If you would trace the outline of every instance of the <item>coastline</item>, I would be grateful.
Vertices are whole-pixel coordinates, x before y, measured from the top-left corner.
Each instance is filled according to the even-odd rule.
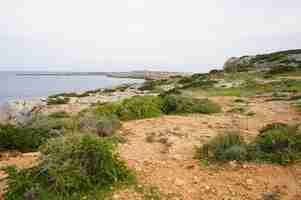
[[[165,79],[169,78],[173,76],[187,76],[193,74],[191,73],[178,72],[158,71],[153,71],[141,70],[143,71],[139,71],[119,72],[50,72],[30,73],[18,73],[15,75],[20,76],[104,76],[114,78],[120,78],[139,79],[150,80]]]
[[[7,101],[0,104],[0,123],[14,123],[12,124],[20,123],[24,123],[28,121],[33,116],[38,113],[47,114],[58,112],[76,113],[81,111],[89,107],[94,104],[105,103],[119,101],[135,96],[152,95],[158,95],[154,93],[150,93],[146,91],[141,91],[138,89],[143,83],[130,83],[128,84],[122,84],[115,86],[77,93],[63,93],[55,95],[51,95],[47,97],[21,98],[16,99]],[[47,102],[51,99],[63,99],[67,97],[69,102],[62,104],[56,104],[52,105]],[[82,94],[87,94],[83,97]],[[73,96],[69,96],[72,94]]]

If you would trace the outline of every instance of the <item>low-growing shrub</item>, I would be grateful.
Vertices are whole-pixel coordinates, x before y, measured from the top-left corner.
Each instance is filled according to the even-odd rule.
[[[156,81],[147,81],[145,82],[144,82],[142,86],[138,88],[139,90],[144,91],[148,90],[149,91],[155,90],[158,85]]]
[[[270,124],[260,130],[260,134],[256,137],[254,142],[251,144],[255,150],[252,155],[253,155],[254,159],[275,163],[284,164],[290,163],[295,161],[301,159],[301,133],[298,131],[297,126],[292,126],[280,123],[273,123],[275,124]]]
[[[273,123],[275,124],[270,124],[261,129],[259,135],[252,141],[248,144],[245,143],[242,137],[235,133],[226,134],[217,136],[213,138],[207,143],[202,146],[199,150],[199,157],[204,160],[225,161],[231,160],[244,161],[244,160],[265,162],[281,164],[285,165],[296,161],[301,160],[301,135],[300,128],[296,125],[289,125],[281,123]]]
[[[114,103],[116,102],[112,103],[107,103],[99,105],[96,106],[94,110],[94,113],[99,116],[109,116],[114,115],[118,116],[118,111],[122,105],[122,104],[118,102]]]
[[[4,125],[0,125],[0,150],[18,150],[22,152],[28,152],[37,150],[40,145],[46,142],[48,138],[55,137],[59,135],[58,133],[54,131],[50,131],[49,129],[45,128],[38,129],[36,128],[24,126]]]
[[[272,75],[284,73],[296,71],[296,67],[294,67],[286,65],[281,65],[279,66],[275,66],[273,67],[268,71],[265,73]]]
[[[124,100],[121,105],[117,111],[117,115],[119,116],[121,120],[130,120],[148,118],[153,117],[157,117],[163,114],[161,109],[162,105],[162,101],[160,97],[154,96],[136,96],[129,99]]]
[[[233,160],[242,161],[247,160],[248,155],[246,142],[244,140],[240,135],[239,133],[227,133],[218,135],[210,140],[208,143],[203,145],[199,150],[199,157],[204,160],[223,161],[228,161]]]
[[[49,117],[52,118],[67,118],[71,116],[68,114],[68,113],[64,111],[59,111],[61,112],[56,112],[49,114]]]
[[[12,125],[8,124],[4,125],[0,125],[0,150],[18,150],[22,152],[26,152],[33,151],[37,150],[39,146],[47,141],[47,139],[63,135],[67,132],[71,131],[74,127],[73,128],[72,118],[54,118],[50,116],[37,115],[30,121],[25,124],[21,125]]]
[[[70,99],[69,97],[64,97],[50,98],[50,96],[47,100],[47,105],[56,105],[65,104],[69,103]]]
[[[172,89],[167,91],[162,92],[159,96],[162,97],[164,97],[168,95],[181,95],[182,93],[180,89],[181,88],[176,87]]]
[[[41,150],[42,159],[39,165],[31,169],[26,169],[19,171],[13,168],[7,170],[9,174],[8,181],[8,190],[5,196],[5,200],[15,200],[32,199],[27,197],[34,197],[33,199],[56,199],[60,200],[67,199],[73,200],[80,199],[103,199],[106,192],[110,190],[115,184],[126,183],[131,183],[134,179],[133,173],[127,168],[124,162],[120,160],[119,156],[115,152],[114,144],[110,140],[91,135],[72,135],[74,136],[62,137],[50,140]]]
[[[112,136],[115,132],[121,125],[120,121],[116,115],[111,115],[99,116],[92,113],[86,113],[86,114],[82,116],[78,119],[78,123],[79,129],[81,132],[85,132],[94,133],[98,135],[103,137],[106,136]]]
[[[207,99],[197,99],[189,97],[185,97],[173,95],[168,95],[164,97],[163,98],[163,103],[162,108],[163,112],[167,114],[178,113],[205,113],[203,114],[217,113],[221,111],[221,107],[217,104]]]

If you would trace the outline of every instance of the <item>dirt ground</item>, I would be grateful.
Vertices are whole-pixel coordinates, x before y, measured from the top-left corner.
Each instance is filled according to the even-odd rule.
[[[148,185],[155,187],[163,194],[163,199],[206,200],[255,200],[262,199],[262,195],[266,193],[279,192],[283,200],[301,200],[301,163],[286,167],[264,164],[240,164],[232,162],[223,166],[206,166],[194,158],[196,150],[195,147],[206,142],[210,138],[219,133],[223,133],[226,130],[240,130],[247,139],[256,136],[260,128],[269,123],[276,122],[280,122],[293,123],[301,120],[301,116],[292,109],[288,103],[274,101],[266,102],[265,99],[248,99],[247,109],[255,113],[252,117],[247,117],[241,114],[235,114],[226,112],[233,104],[233,97],[216,97],[214,100],[222,104],[226,114],[204,115],[170,116],[166,116],[158,118],[133,121],[124,123],[122,130],[128,142],[121,146],[119,150],[122,158],[128,161],[129,165],[137,171],[138,179],[141,184]],[[143,198],[133,191],[120,192],[116,197],[118,199],[141,199]]]
[[[128,140],[125,144],[120,145],[118,150],[120,155],[137,174],[139,184],[143,187],[149,187],[156,188],[160,194],[161,199],[188,200],[261,200],[264,193],[279,192],[283,200],[301,200],[301,163],[285,167],[276,165],[247,163],[243,164],[232,162],[222,165],[206,165],[195,159],[196,148],[217,134],[223,133],[227,130],[239,130],[247,140],[256,136],[260,128],[269,123],[276,122],[294,123],[301,122],[301,115],[294,110],[288,102],[282,101],[267,101],[263,98],[253,98],[245,99],[248,103],[244,105],[248,112],[255,112],[254,116],[247,116],[243,114],[227,112],[236,105],[233,97],[215,97],[211,99],[222,105],[224,113],[209,115],[198,114],[177,116],[165,116],[156,118],[125,122],[120,132]],[[20,154],[11,155],[1,154],[0,161],[0,167],[12,164],[22,168],[32,166],[38,159],[38,153]],[[113,195],[113,199],[143,199],[142,194],[131,188],[126,190],[122,190]],[[0,170],[0,189],[5,188],[5,173]],[[152,196],[148,199],[157,199]]]

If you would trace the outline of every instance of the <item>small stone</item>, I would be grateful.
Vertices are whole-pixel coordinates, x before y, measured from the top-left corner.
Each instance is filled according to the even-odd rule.
[[[206,185],[205,188],[206,191],[209,191],[210,190],[210,186]]]
[[[176,179],[174,183],[175,183],[176,186],[182,186],[186,183],[184,181],[180,179]]]
[[[234,161],[230,161],[229,164],[232,168],[236,168],[237,166],[237,161],[235,159]]]
[[[173,155],[173,159],[176,160],[182,160],[182,156],[178,154],[174,154],[176,155]]]
[[[247,179],[246,181],[247,185],[253,185],[254,181],[251,179]]]

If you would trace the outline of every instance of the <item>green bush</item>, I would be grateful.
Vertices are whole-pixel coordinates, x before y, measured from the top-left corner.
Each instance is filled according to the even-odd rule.
[[[70,99],[69,97],[64,97],[50,98],[50,96],[47,100],[47,105],[56,105],[65,104],[69,103]]]
[[[293,162],[297,160],[301,159],[301,133],[298,131],[297,126],[290,126],[285,124],[279,123],[274,124],[267,125],[267,126],[260,130],[260,134],[256,137],[254,142],[250,145],[253,145],[253,149],[257,149],[256,150],[253,155],[257,160],[261,160],[274,163],[285,164]]]
[[[157,117],[163,114],[161,110],[162,102],[162,101],[160,97],[152,96],[136,96],[129,99],[124,100],[121,105],[117,111],[117,115],[119,116],[121,120],[130,120],[148,118],[153,117]]]
[[[296,67],[289,66],[285,66],[279,65],[281,66],[275,66],[273,67],[268,71],[265,73],[268,74],[273,75],[278,74],[290,72],[296,71]]]
[[[113,102],[115,103],[106,103],[101,105],[97,105],[94,110],[94,113],[99,116],[109,116],[114,115],[118,116],[118,111],[122,105],[120,104],[122,103],[116,102],[118,103]]]
[[[148,90],[150,91],[155,90],[158,85],[156,82],[157,81],[148,81],[144,82],[142,86],[138,88],[139,90],[144,91]]]
[[[110,115],[112,116],[107,115],[103,116],[99,116],[92,113],[86,113],[86,114],[80,117],[78,121],[78,127],[81,132],[85,132],[94,133],[100,136],[112,136],[119,127],[120,129],[121,124],[117,116],[115,115]]]
[[[25,197],[34,197],[33,199],[56,199],[60,200],[67,199],[73,200],[80,199],[103,199],[106,192],[111,190],[112,186],[122,183],[130,183],[134,180],[134,176],[115,152],[114,144],[110,140],[91,135],[78,136],[77,134],[72,136],[62,137],[50,140],[41,150],[42,156],[41,163],[35,168],[18,171],[12,168],[8,170],[9,174],[8,181],[8,190],[5,196],[5,200],[15,200],[32,199]]]
[[[239,136],[239,134],[233,133],[223,135],[219,135],[210,140],[208,143],[203,145],[199,150],[199,156],[201,159],[210,160],[220,161],[237,160],[242,161],[246,160],[251,161],[261,161],[280,164],[285,165],[297,161],[301,159],[301,135],[300,128],[296,125],[289,125],[281,123],[273,123],[275,124],[270,124],[261,129],[259,134],[253,141],[248,144],[245,143],[242,137]]]
[[[35,151],[40,145],[44,143],[50,138],[60,136],[73,129],[72,124],[71,118],[54,118],[47,116],[37,116],[26,124],[22,125],[12,125],[8,124],[4,125],[0,125],[0,150],[18,150],[24,152]]]
[[[24,126],[4,125],[0,125],[0,150],[18,150],[22,152],[28,152],[37,150],[40,145],[46,142],[48,138],[55,137],[61,134],[58,133],[60,132],[52,131],[50,129],[44,128],[36,128],[28,126]]]
[[[176,87],[172,89],[167,91],[162,92],[159,96],[162,97],[164,97],[168,95],[181,95],[182,93],[180,89],[181,88]]]
[[[247,146],[243,138],[237,133],[225,133],[227,134],[222,134],[218,135],[210,140],[208,143],[203,145],[199,150],[199,157],[204,160],[222,161],[226,161],[233,160],[242,161],[247,160],[248,155],[247,150]]]
[[[173,95],[168,95],[164,97],[163,98],[163,103],[162,108],[163,112],[167,114],[180,113],[205,113],[203,114],[217,113],[221,111],[221,107],[217,104],[207,99],[198,99]]]

